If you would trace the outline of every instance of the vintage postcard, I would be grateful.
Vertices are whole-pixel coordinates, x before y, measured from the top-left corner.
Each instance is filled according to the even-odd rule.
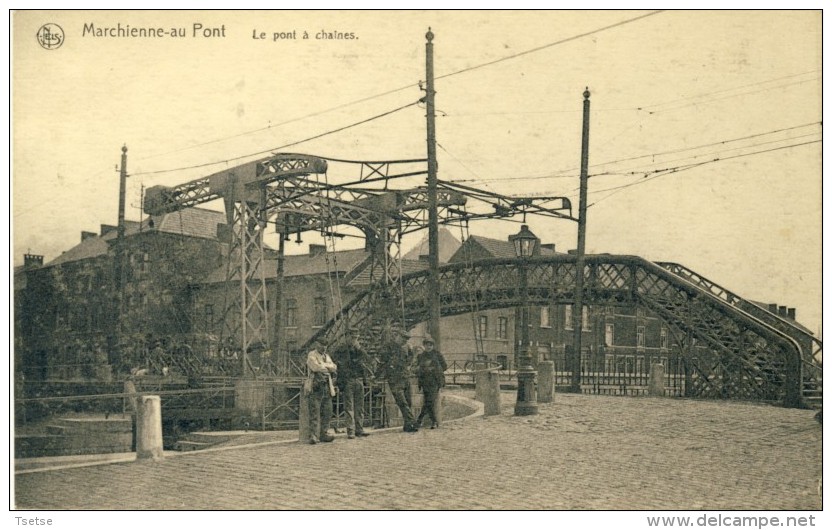
[[[261,510],[558,510],[563,519],[587,512],[610,525],[621,516],[644,526],[814,526],[822,504],[822,11],[509,11],[32,11],[10,12],[13,307],[13,488],[9,505],[20,512],[17,525],[72,522],[76,510],[190,511]],[[756,514],[744,524],[732,509]]]

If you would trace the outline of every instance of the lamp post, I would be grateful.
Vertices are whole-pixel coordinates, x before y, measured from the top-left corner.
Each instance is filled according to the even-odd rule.
[[[539,240],[529,229],[527,225],[522,225],[520,232],[508,238],[514,245],[515,253],[520,263],[520,297],[521,301],[520,320],[521,335],[518,343],[519,351],[519,365],[517,374],[518,380],[518,390],[515,408],[515,415],[519,416],[534,415],[538,414],[536,379],[537,373],[533,368],[530,352],[528,292],[528,259],[537,252],[539,245]]]

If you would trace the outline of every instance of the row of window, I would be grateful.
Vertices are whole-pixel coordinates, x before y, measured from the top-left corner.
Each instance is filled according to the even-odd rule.
[[[323,326],[327,320],[327,303],[324,297],[313,298],[313,317],[312,326]],[[287,299],[284,315],[284,325],[288,328],[293,328],[298,326],[298,307],[296,299]],[[204,304],[204,321],[205,329],[208,333],[214,331],[215,321],[213,304]],[[269,300],[266,300],[266,312],[271,311],[271,305]]]
[[[607,323],[605,326],[605,337],[604,342],[606,346],[615,346],[615,325],[611,323]],[[637,326],[636,331],[636,346],[640,348],[644,348],[646,344],[646,330],[645,326]],[[668,336],[666,328],[662,327],[660,330],[660,349],[668,349]]]
[[[495,337],[497,339],[508,339],[508,317],[498,317],[498,325]],[[480,339],[488,338],[488,318],[485,314],[478,317],[478,334]]]

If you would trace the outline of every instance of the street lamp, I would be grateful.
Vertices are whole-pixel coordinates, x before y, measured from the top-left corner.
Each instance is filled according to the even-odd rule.
[[[518,344],[519,348],[518,385],[517,401],[515,407],[515,415],[522,416],[538,414],[536,379],[537,372],[533,368],[531,363],[529,329],[528,284],[528,259],[537,253],[539,245],[539,240],[529,229],[527,225],[522,225],[519,233],[508,237],[514,245],[515,253],[520,261],[520,295],[521,301],[520,322],[521,336]]]

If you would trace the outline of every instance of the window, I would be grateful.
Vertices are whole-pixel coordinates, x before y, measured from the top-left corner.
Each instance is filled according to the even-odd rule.
[[[571,304],[564,307],[564,329],[569,330],[573,330],[572,312],[573,313]]]
[[[663,327],[662,327],[660,331],[660,347],[665,350],[668,349],[668,340],[667,329]]]
[[[605,309],[605,313],[608,315],[614,315],[615,311],[615,310],[614,306],[606,306]]]
[[[297,327],[297,299],[286,299],[285,327]]]
[[[508,368],[508,357],[505,355],[497,355],[496,358],[497,362],[500,363],[502,371],[503,370],[507,370]]]
[[[508,339],[508,317],[498,317],[498,327],[497,338],[502,339]]]
[[[547,328],[551,327],[550,320],[549,306],[540,306],[540,328]]]
[[[488,325],[488,318],[484,315],[480,315],[478,318],[478,334],[480,339],[483,339],[487,337]]]
[[[640,348],[644,348],[645,346],[645,327],[643,326],[637,326],[637,332],[636,336],[637,340],[637,347]]]
[[[589,315],[590,317],[590,310],[589,306],[582,306],[582,330],[591,330],[590,320]]]
[[[641,318],[645,317],[645,312],[644,308],[640,307],[639,306],[636,310],[636,316],[640,318]]]
[[[614,324],[605,324],[605,346],[614,346]]]
[[[314,299],[313,312],[313,326],[322,326],[326,323],[327,319],[327,312],[326,299],[321,297]]]
[[[204,314],[205,330],[209,333],[213,332],[214,320],[214,307],[210,304],[206,304],[204,307]]]

